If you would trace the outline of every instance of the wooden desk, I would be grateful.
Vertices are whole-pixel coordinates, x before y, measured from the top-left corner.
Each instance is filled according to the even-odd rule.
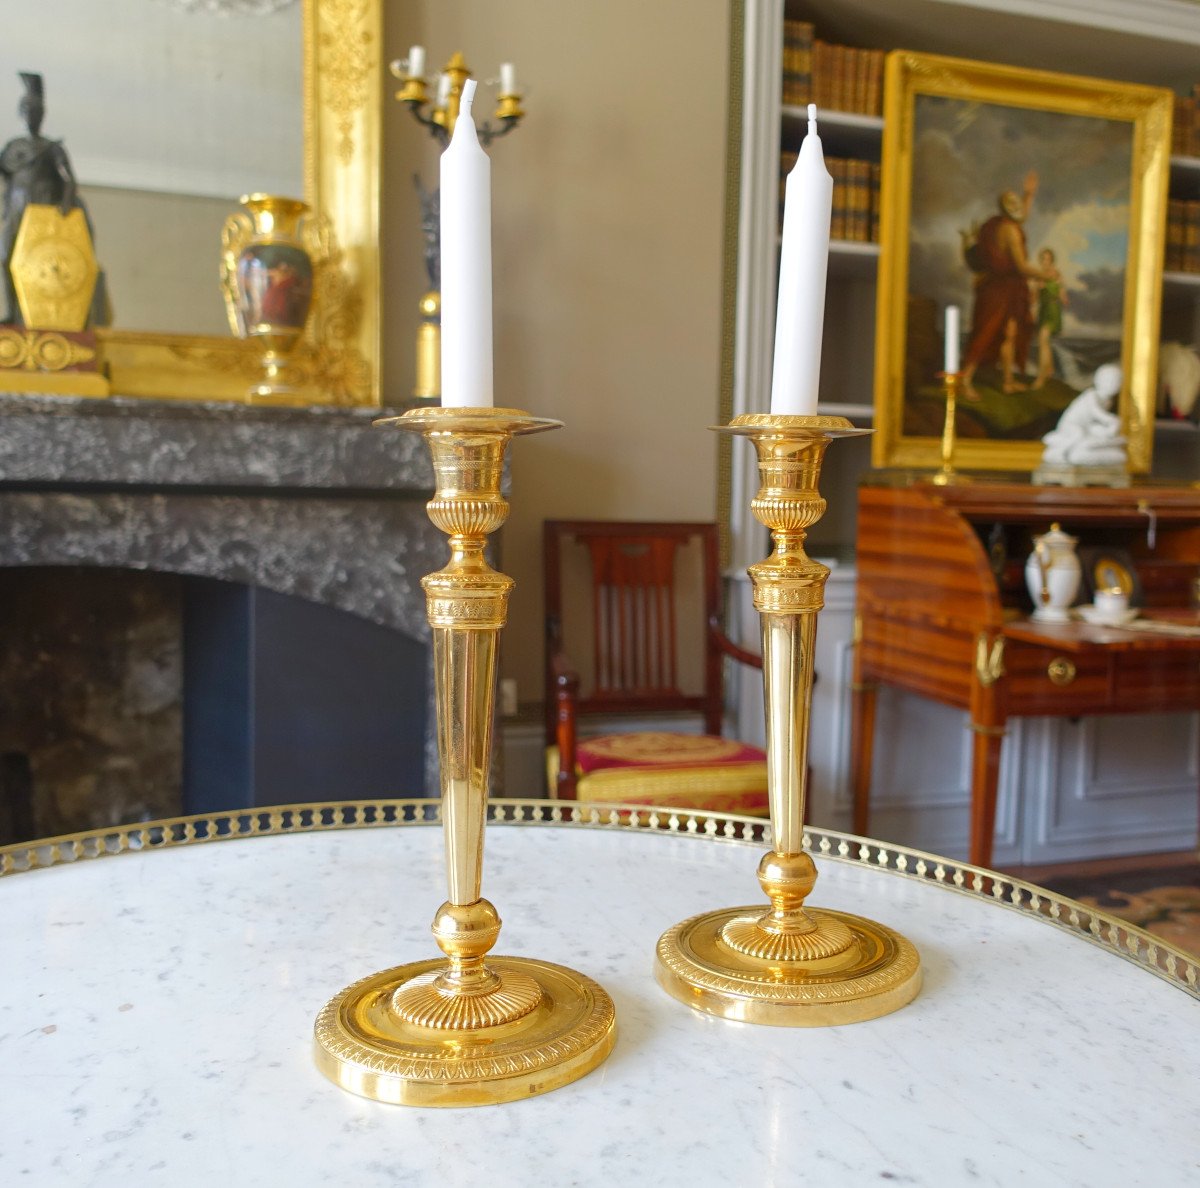
[[[858,617],[852,720],[852,776],[855,832],[867,834],[876,693],[881,682],[969,711],[972,732],[970,860],[977,865],[990,866],[1001,746],[1008,719],[1015,716],[1073,716],[1177,710],[1200,705],[1200,640],[1073,624],[1055,626],[1033,622],[1022,570],[1034,536],[1056,521],[1085,544],[1125,550],[1135,565],[1148,610],[1187,607],[1200,560],[1200,491],[1188,487],[1062,488],[983,482],[943,488],[922,482],[902,487],[865,486],[860,490],[857,545]]]

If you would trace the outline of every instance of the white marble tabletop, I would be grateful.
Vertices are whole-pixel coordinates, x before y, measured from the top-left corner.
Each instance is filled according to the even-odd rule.
[[[352,980],[397,963],[436,955],[428,924],[445,891],[441,829],[417,826],[254,837],[83,861],[0,878],[3,972],[0,982],[0,1051],[5,1087],[0,1115],[0,1183],[7,1185],[543,1185],[838,1185],[888,1181],[924,1185],[1169,1185],[1200,1179],[1200,1013],[1188,992],[1052,923],[950,888],[818,854],[820,878],[811,902],[861,913],[897,928],[920,948],[926,985],[914,1004],[878,1021],[828,1029],[760,1027],[692,1013],[657,988],[652,972],[656,939],[667,926],[703,910],[762,901],[753,872],[764,846],[653,831],[489,825],[483,889],[506,921],[497,950],[567,964],[600,980],[616,1002],[619,1036],[613,1055],[595,1072],[562,1090],[507,1105],[455,1111],[385,1106],[344,1093],[316,1071],[311,1054],[312,1021],[325,1000]]]

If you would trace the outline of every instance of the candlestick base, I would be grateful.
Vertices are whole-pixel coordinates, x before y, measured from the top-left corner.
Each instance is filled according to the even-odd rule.
[[[412,1003],[426,998],[435,978],[447,970],[445,959],[423,960],[376,973],[344,989],[323,1008],[315,1023],[314,1050],[318,1068],[342,1089],[388,1104],[451,1107],[497,1104],[548,1092],[584,1076],[604,1061],[616,1041],[615,1010],[607,993],[594,981],[565,967],[535,959],[488,956],[487,967],[501,982],[491,998],[506,999],[505,984],[514,987],[518,1000],[530,986],[537,996],[532,1010],[499,1002],[498,1015],[506,1021],[463,1027],[456,1018],[440,1025],[419,1011],[414,1019]],[[443,995],[447,1003],[461,1005],[457,996]]]
[[[741,932],[760,931],[761,905],[717,910],[684,920],[662,935],[657,945],[656,979],[665,991],[692,1008],[724,1019],[780,1026],[825,1026],[867,1021],[895,1011],[915,998],[922,984],[918,952],[907,939],[883,925],[852,914],[824,909],[807,909],[816,929],[810,936],[816,955],[790,960],[746,952],[730,943]],[[821,954],[823,936],[830,938],[833,954]],[[839,948],[844,933],[849,943]]]

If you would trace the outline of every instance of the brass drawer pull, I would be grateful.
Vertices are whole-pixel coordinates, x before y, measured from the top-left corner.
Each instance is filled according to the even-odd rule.
[[[1075,663],[1063,657],[1057,657],[1049,663],[1047,673],[1050,680],[1053,684],[1060,686],[1067,686],[1075,680],[1077,673]]]

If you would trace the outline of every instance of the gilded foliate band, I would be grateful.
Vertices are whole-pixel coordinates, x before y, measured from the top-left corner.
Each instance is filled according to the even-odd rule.
[[[469,627],[477,629],[500,630],[505,624],[507,616],[507,593],[495,595],[480,595],[447,597],[432,595],[427,592],[427,618],[433,628]]]
[[[500,630],[506,624],[507,610],[506,600],[498,600],[494,602],[466,603],[443,600],[429,600],[427,604],[427,619],[433,628],[468,627],[483,630]]]
[[[752,583],[753,606],[759,611],[765,613],[787,613],[817,611],[824,606],[824,587],[830,571],[826,566],[810,558],[802,552],[798,555],[773,555],[764,561],[753,564],[747,569]]]
[[[753,604],[755,609],[761,613],[790,613],[819,611],[824,605],[823,592],[823,584],[815,586],[803,585],[779,585],[773,584],[764,586],[755,584],[753,588]]]
[[[768,440],[773,437],[793,439],[798,436],[805,435],[811,438],[822,434],[841,435],[854,428],[849,419],[839,416],[815,415],[809,416],[750,413],[736,416],[729,427],[739,430],[757,430],[756,435]]]
[[[516,583],[509,576],[490,570],[474,573],[444,570],[426,576],[421,583],[426,593],[428,622],[435,628],[462,626],[474,628],[499,630],[506,623],[508,596]]]

